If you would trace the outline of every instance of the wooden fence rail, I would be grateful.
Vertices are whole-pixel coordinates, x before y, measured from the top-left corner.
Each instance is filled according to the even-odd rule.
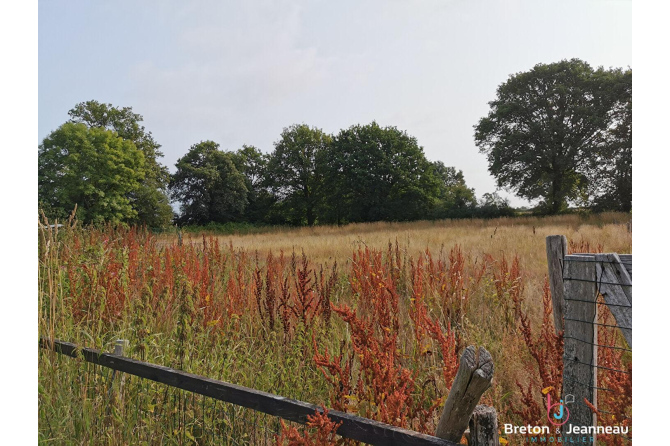
[[[40,346],[74,358],[81,358],[95,364],[219,400],[248,408],[291,421],[306,424],[308,415],[312,415],[317,411],[323,411],[320,406],[208,378],[178,370],[88,348],[81,348],[71,343],[56,340],[51,342],[43,337],[40,341]],[[456,446],[457,443],[334,410],[329,410],[328,416],[337,423],[342,423],[337,432],[339,436],[374,445],[413,445]]]

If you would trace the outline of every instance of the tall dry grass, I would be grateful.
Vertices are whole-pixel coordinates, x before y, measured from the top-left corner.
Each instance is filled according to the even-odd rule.
[[[315,262],[337,261],[341,266],[351,261],[352,253],[360,246],[382,249],[390,242],[397,241],[406,254],[416,256],[428,249],[435,254],[457,244],[471,256],[480,258],[486,253],[506,253],[510,255],[519,254],[527,270],[534,275],[541,275],[546,268],[544,248],[544,238],[549,235],[561,234],[574,241],[584,239],[596,244],[604,244],[607,250],[612,252],[629,253],[633,246],[629,227],[630,215],[618,213],[599,214],[540,217],[503,218],[488,220],[477,219],[447,220],[394,223],[383,222],[354,224],[341,227],[333,226],[305,227],[258,234],[222,236],[212,235],[223,245],[231,244],[238,248],[267,255],[268,251],[279,252],[303,251]],[[198,245],[202,243],[201,235],[186,234],[184,242]],[[168,244],[173,243],[175,236],[163,235],[158,242]]]
[[[434,431],[440,405],[448,391],[461,349],[470,343],[484,345],[494,356],[496,371],[494,385],[483,398],[500,413],[501,422],[523,422],[537,414],[519,409],[534,404],[542,408],[541,387],[559,375],[542,367],[558,355],[547,305],[545,235],[564,234],[574,244],[600,245],[605,251],[630,252],[629,216],[616,213],[590,216],[375,224],[309,228],[233,237],[186,236],[181,245],[176,237],[155,236],[139,228],[81,229],[72,220],[64,228],[40,228],[39,334],[109,351],[117,338],[129,339],[133,357],[274,393],[366,415],[372,418],[428,432]],[[277,419],[258,419],[251,413],[141,380],[128,379],[122,389],[110,382],[109,372],[41,350],[40,355],[40,440],[117,444],[160,441],[179,443],[262,443],[283,428]],[[294,438],[298,431],[287,426],[283,438]],[[329,424],[315,417],[315,426]]]

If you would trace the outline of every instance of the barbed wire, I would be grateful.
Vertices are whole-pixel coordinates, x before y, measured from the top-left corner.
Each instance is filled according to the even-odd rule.
[[[569,358],[565,358],[566,360],[571,361],[576,363],[593,367],[604,370],[612,371],[614,372],[627,374],[631,374],[631,372],[615,369],[608,367],[602,366],[595,364],[583,362],[576,359]]]
[[[598,304],[617,307],[632,308],[632,304],[611,304],[604,302],[600,302],[596,300],[576,299],[568,298],[564,298],[564,300],[569,301]]]
[[[558,260],[565,262],[591,263],[610,264],[618,265],[619,264],[632,266],[632,262],[628,262],[622,261],[618,262],[616,261],[596,260],[595,258],[591,259],[572,259],[564,258]],[[579,254],[569,254],[572,255],[581,255]],[[592,253],[591,256],[595,256]]]
[[[565,336],[564,334],[564,339],[569,339],[595,346],[600,347],[613,349],[622,350],[630,352],[632,352],[632,349],[616,346],[599,344],[584,340],[575,337],[569,336]]]
[[[632,284],[624,284],[616,282],[607,282],[589,279],[584,279],[569,277],[563,277],[564,282],[565,281],[576,281],[592,283],[621,286],[632,287]]]
[[[568,321],[586,323],[586,324],[602,326],[614,328],[616,328],[628,330],[632,330],[632,327],[621,327],[617,325],[608,324],[591,321],[587,321],[583,320],[564,317],[564,320]]]

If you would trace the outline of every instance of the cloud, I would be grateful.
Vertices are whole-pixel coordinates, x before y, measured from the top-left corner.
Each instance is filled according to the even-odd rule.
[[[233,7],[216,4],[204,11],[193,12],[194,5],[188,4],[175,16],[183,19],[168,25],[180,30],[174,36],[170,57],[150,57],[131,68],[130,73],[138,110],[164,128],[161,141],[168,164],[184,154],[191,144],[198,142],[187,140],[185,134],[198,134],[203,139],[214,139],[225,148],[236,149],[244,143],[260,145],[266,152],[281,130],[277,122],[284,126],[290,125],[301,109],[337,82],[336,75],[337,57],[323,55],[316,46],[301,40],[302,10],[295,2],[247,2]]]
[[[314,46],[301,47],[298,43],[301,24],[299,7],[291,2],[273,3],[272,8],[266,8],[261,4],[250,2],[232,11],[218,8],[208,12],[206,21],[193,24],[186,23],[187,27],[179,31],[171,64],[164,61],[147,60],[132,69],[132,76],[144,95],[163,103],[162,108],[186,107],[200,119],[208,119],[211,110],[247,111],[270,106],[320,87],[328,81],[333,60],[322,56]]]

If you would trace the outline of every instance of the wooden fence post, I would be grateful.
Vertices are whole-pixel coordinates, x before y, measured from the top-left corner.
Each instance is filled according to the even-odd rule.
[[[178,246],[182,246],[183,244],[183,237],[182,230],[179,226],[177,229],[178,242]]]
[[[595,254],[598,285],[605,301],[614,317],[618,326],[630,348],[632,348],[632,281],[619,256],[615,253],[608,254]]]
[[[468,446],[499,446],[499,439],[497,417],[496,410],[492,407],[484,405],[477,405],[470,420],[469,425],[470,429]]]
[[[490,353],[481,346],[477,352],[474,346],[468,346],[462,354],[459,367],[448,396],[436,431],[436,437],[444,439],[458,443],[469,424],[473,411],[477,405],[482,394],[490,387],[494,369],[493,361]]]
[[[114,350],[114,354],[118,356],[124,356],[125,347],[128,345],[128,340],[121,339],[117,339],[115,342]]]
[[[546,238],[546,249],[550,287],[552,299],[555,331],[557,335],[564,330],[564,318],[563,271],[563,260],[567,252],[567,238],[562,235],[551,235]]]
[[[618,254],[618,255],[628,274],[632,282],[632,254]]]
[[[114,351],[114,355],[120,356],[124,356],[124,352],[125,348],[128,344],[128,340],[122,339],[117,339],[115,342]],[[110,378],[107,398],[111,401],[112,393],[113,386],[116,373],[116,370],[113,370]],[[122,392],[125,381],[125,376],[122,376],[121,379],[120,388],[119,392]]]
[[[595,257],[591,255],[569,255],[564,257],[564,273],[563,277],[565,305],[565,329],[564,342],[563,399],[568,403],[567,395],[574,395],[574,403],[567,405],[569,412],[568,422],[563,425],[563,432],[567,432],[568,426],[596,426],[596,414],[585,404],[584,399],[597,408],[597,343],[597,308],[596,299],[597,295]]]

